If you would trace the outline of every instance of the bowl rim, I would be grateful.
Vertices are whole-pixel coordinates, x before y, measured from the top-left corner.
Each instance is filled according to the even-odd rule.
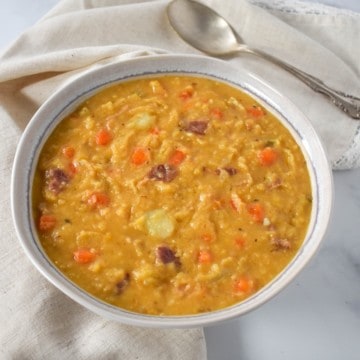
[[[47,280],[72,299],[92,311],[106,318],[128,324],[149,327],[176,328],[208,325],[233,318],[251,311],[269,300],[285,288],[310,260],[318,249],[326,233],[333,206],[333,182],[331,168],[320,139],[310,122],[294,104],[265,81],[254,74],[242,69],[238,69],[222,60],[196,55],[168,55],[160,54],[121,60],[93,68],[72,79],[61,86],[48,98],[31,119],[19,142],[14,160],[11,181],[11,210],[16,233],[26,254],[33,264]],[[31,185],[37,158],[44,142],[59,122],[86,99],[104,87],[139,77],[164,75],[167,74],[203,76],[223,81],[248,92],[278,117],[290,131],[305,155],[312,183],[312,191],[316,190],[312,219],[306,240],[289,265],[271,282],[248,299],[224,309],[194,315],[166,316],[137,314],[108,304],[87,293],[69,280],[57,270],[42,250],[36,237],[34,223],[31,219]]]

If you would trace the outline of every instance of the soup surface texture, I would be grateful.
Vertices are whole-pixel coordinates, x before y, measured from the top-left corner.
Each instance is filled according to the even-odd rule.
[[[248,298],[271,281],[289,264],[304,240],[310,217],[312,205],[310,180],[304,156],[288,130],[270,113],[248,95],[237,89],[213,79],[198,77],[163,75],[124,82],[104,89],[89,99],[58,125],[41,151],[33,184],[33,213],[43,249],[58,269],[81,288],[108,303],[137,313],[167,315],[197,314],[227,307]]]

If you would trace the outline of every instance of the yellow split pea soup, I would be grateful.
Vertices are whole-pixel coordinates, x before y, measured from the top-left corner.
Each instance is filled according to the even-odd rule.
[[[248,95],[226,84],[207,78],[170,75],[129,81],[104,89],[89,99],[58,125],[41,151],[33,185],[33,207],[40,240],[45,252],[59,270],[81,288],[103,301],[131,311],[145,314],[174,315],[195,314],[224,308],[244,300],[266,285],[288,265],[303,242],[308,226],[312,205],[311,185],[304,156],[288,130],[270,113]]]

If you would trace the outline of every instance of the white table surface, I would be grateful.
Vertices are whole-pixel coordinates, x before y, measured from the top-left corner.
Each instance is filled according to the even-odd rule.
[[[334,213],[328,233],[319,252],[303,272],[298,276],[294,282],[268,303],[247,315],[227,323],[209,327],[205,329],[208,352],[208,360],[232,360],[236,359],[247,360],[308,360],[312,359],[321,360],[360,360],[360,237],[359,233],[360,213],[360,169],[334,173],[335,195]],[[0,0],[0,50],[10,44],[20,33],[40,19],[59,0]],[[360,12],[360,0],[320,0],[319,2]]]

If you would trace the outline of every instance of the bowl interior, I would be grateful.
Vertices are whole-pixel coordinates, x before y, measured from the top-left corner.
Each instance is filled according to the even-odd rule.
[[[324,150],[318,137],[311,124],[291,102],[262,80],[240,69],[236,69],[222,61],[199,56],[161,55],[133,59],[110,64],[89,71],[61,88],[47,100],[34,116],[25,131],[18,147],[12,175],[12,211],[16,229],[24,250],[37,268],[48,280],[73,299],[93,311],[108,318],[135,325],[163,327],[186,327],[204,325],[231,318],[247,312],[257,307],[275,295],[293,279],[310,259],[318,248],[326,230],[331,211],[333,190],[331,172]],[[287,267],[270,283],[248,299],[234,306],[209,313],[187,316],[157,316],[136,314],[105,303],[84,292],[60,273],[52,264],[44,252],[39,242],[32,214],[31,198],[33,177],[40,152],[46,140],[60,121],[78,107],[81,103],[104,87],[132,79],[161,75],[172,74],[206,77],[227,83],[248,93],[275,115],[291,133],[301,148],[306,160],[310,176],[313,195],[313,208],[309,227],[302,247]]]

